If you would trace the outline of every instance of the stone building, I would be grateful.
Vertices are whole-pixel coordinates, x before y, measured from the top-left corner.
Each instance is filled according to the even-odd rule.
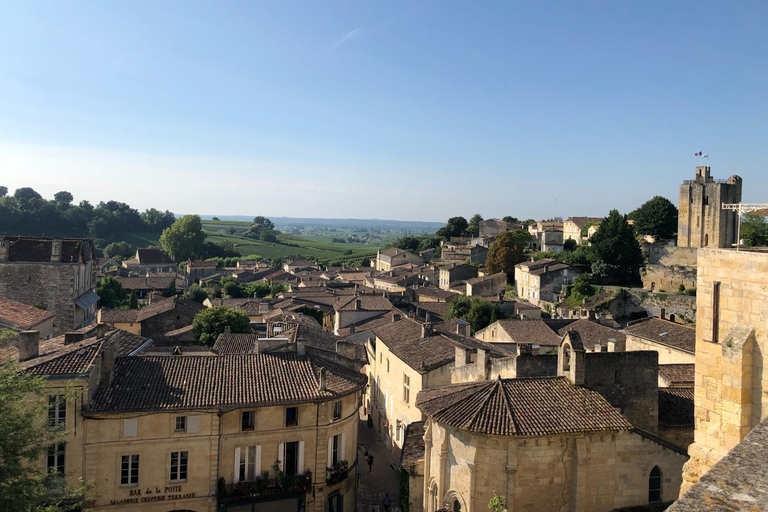
[[[122,262],[121,272],[125,275],[129,274],[142,275],[149,273],[172,273],[176,272],[176,265],[172,259],[164,252],[159,249],[142,248],[137,250],[136,255],[132,258]]]
[[[525,300],[534,305],[539,305],[542,301],[554,303],[559,302],[558,298],[564,286],[573,284],[580,271],[574,267],[557,261],[553,259],[544,259],[537,261],[525,262],[515,265],[515,291],[518,298]]]
[[[514,352],[518,352],[518,345],[524,345],[530,347],[527,351],[536,354],[543,354],[553,351],[559,346],[561,338],[541,319],[506,319],[497,321],[474,333],[474,337],[487,343],[498,344],[506,350]]]
[[[54,315],[53,334],[56,335],[85,326],[93,322],[99,297],[95,294],[94,251],[92,240],[79,238],[49,238],[14,236],[0,236],[0,296],[28,305],[39,304]]]
[[[406,250],[394,248],[390,248],[383,250],[377,250],[377,256],[374,262],[374,270],[381,271],[387,271],[391,270],[395,267],[406,264],[413,264],[417,266],[420,266],[424,264],[424,259],[419,255]]]
[[[690,459],[683,471],[683,492],[688,489],[719,461],[744,440],[748,433],[758,426],[768,415],[768,359],[764,355],[768,349],[768,253],[757,251],[714,249],[699,249],[698,265],[695,382],[695,427],[694,442],[689,449]],[[760,472],[764,477],[755,478],[755,484],[766,488],[766,464],[761,458],[762,469],[755,467],[755,476]],[[748,506],[749,502],[734,501],[732,510]]]
[[[681,479],[677,472],[686,460],[684,451],[647,431],[655,428],[654,400],[647,396],[651,389],[655,392],[655,368],[652,360],[636,366],[642,370],[636,375],[628,363],[639,354],[605,353],[586,353],[577,334],[570,333],[564,337],[558,356],[558,377],[507,378],[478,370],[486,379],[468,383],[460,383],[420,392],[415,403],[426,417],[423,439],[423,463],[418,448],[406,446],[405,451],[417,477],[414,482],[423,479],[423,488],[410,493],[423,495],[422,507],[411,509],[432,512],[442,509],[472,512],[484,510],[496,491],[506,497],[508,510],[538,512],[570,510],[602,512],[619,508],[669,502],[677,497]],[[616,396],[612,399],[602,396],[621,382],[624,395],[618,402],[632,410],[617,405]],[[646,357],[652,358],[656,355],[650,351]],[[474,366],[482,366],[479,357]]]
[[[578,245],[582,245],[595,231],[589,232],[590,226],[599,225],[604,219],[600,217],[570,217],[563,222],[563,241],[570,240],[574,240]]]
[[[662,318],[651,317],[629,322],[625,330],[627,351],[650,350],[658,352],[660,364],[691,364],[695,362],[696,339],[696,332],[692,327],[684,326]]]
[[[491,297],[497,297],[504,294],[507,284],[507,277],[506,273],[502,271],[491,275],[484,275],[466,280],[466,289],[465,294],[468,296]]]
[[[451,264],[439,268],[439,288],[443,290],[450,291],[452,287],[457,287],[464,283],[466,280],[478,277],[478,268],[472,265],[466,264]]]
[[[492,238],[508,231],[519,230],[525,230],[526,226],[521,223],[509,223],[496,218],[483,220],[479,224],[479,237],[483,238],[487,237]]]
[[[0,331],[6,329],[17,333],[31,330],[38,331],[40,335],[43,339],[48,339],[52,337],[54,316],[53,314],[42,309],[17,302],[6,298],[0,297]]]
[[[101,308],[98,313],[98,320],[108,325],[147,337],[149,337],[188,326],[192,324],[195,315],[207,307],[190,299],[173,297],[154,302],[140,309],[123,309],[113,310],[105,308]]]
[[[282,337],[273,329],[270,338],[255,338],[249,343],[220,343],[219,351],[176,348],[163,355],[143,355],[144,351],[154,354],[163,353],[144,338],[99,324],[92,333],[83,330],[37,344],[36,333],[24,333],[18,347],[2,351],[0,357],[21,359],[24,370],[50,379],[49,420],[61,423],[68,431],[66,442],[52,447],[43,461],[51,471],[63,474],[74,484],[81,478],[93,485],[86,493],[86,508],[99,511],[118,510],[214,512],[260,510],[339,512],[355,504],[354,472],[357,467],[357,437],[358,409],[367,379],[357,371],[319,355],[324,341],[315,351],[307,350],[308,341],[299,335]],[[342,343],[334,348],[343,352],[341,359],[355,352]],[[63,389],[77,389],[77,397],[67,398]],[[296,333],[298,328],[281,330]]]
[[[734,174],[726,180],[714,180],[710,174],[710,166],[696,167],[695,180],[687,180],[680,186],[678,212],[678,222],[677,245],[681,247],[731,247],[737,242],[738,222],[738,214],[734,211],[724,210],[721,205],[726,204],[740,203],[742,195],[742,179]]]

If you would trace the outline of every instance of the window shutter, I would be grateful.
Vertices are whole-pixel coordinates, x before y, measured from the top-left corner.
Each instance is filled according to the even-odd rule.
[[[327,467],[332,467],[332,462],[333,440],[333,436],[330,436],[328,439],[327,463]]]
[[[297,469],[298,469],[297,473],[302,474],[304,473],[304,450],[305,442],[303,441],[299,441],[299,448]]]
[[[254,478],[255,478],[261,475],[261,445],[257,445],[256,448],[255,452],[256,451],[254,463]]]
[[[235,447],[234,458],[234,464],[233,483],[237,483],[239,480],[239,472],[240,456],[240,452],[241,450],[238,446],[236,449]]]
[[[341,434],[340,452],[339,456],[339,460],[346,460],[345,455],[345,434],[343,431]]]
[[[123,425],[124,423],[124,434],[123,432],[124,437],[137,437],[137,418],[132,418],[130,419],[125,419]]]
[[[280,465],[281,471],[285,472],[285,447],[284,443],[280,443],[279,445],[278,452],[278,459],[280,463]]]
[[[187,416],[187,433],[196,433],[200,431],[200,415],[195,415],[193,416]]]

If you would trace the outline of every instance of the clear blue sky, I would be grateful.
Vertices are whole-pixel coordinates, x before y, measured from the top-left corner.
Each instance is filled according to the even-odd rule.
[[[443,220],[452,215],[542,217],[606,214],[612,207],[626,213],[657,193],[677,202],[678,184],[694,175],[695,151],[709,152],[714,177],[743,176],[745,201],[768,201],[768,172],[763,161],[768,127],[768,2],[649,1],[639,2],[413,2],[309,2],[144,2],[6,1],[0,17],[0,186],[31,186],[50,198],[56,190],[70,190],[77,200],[121,200],[139,208],[160,207],[183,213]]]

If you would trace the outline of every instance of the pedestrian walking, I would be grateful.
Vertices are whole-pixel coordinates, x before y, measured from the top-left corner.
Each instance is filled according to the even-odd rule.
[[[369,473],[372,472],[372,467],[374,459],[374,457],[371,453],[368,457],[367,461],[369,468]]]
[[[388,493],[385,493],[385,497],[383,499],[384,512],[389,512],[389,509],[392,501]]]

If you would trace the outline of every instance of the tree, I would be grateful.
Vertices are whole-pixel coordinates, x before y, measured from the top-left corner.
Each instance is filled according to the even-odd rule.
[[[422,242],[417,238],[409,235],[405,235],[393,243],[392,246],[393,247],[413,252],[417,252]]]
[[[497,319],[505,318],[499,308],[498,312],[489,301],[477,296],[469,297],[461,295],[454,298],[450,305],[448,310],[444,316],[445,320],[449,320],[457,318],[469,322],[473,332],[488,326],[493,320],[495,314]]]
[[[14,198],[19,200],[23,200],[42,199],[42,196],[31,187],[23,187],[16,190],[14,194]]]
[[[253,220],[252,228],[260,229],[262,228],[266,228],[271,230],[274,229],[274,225],[272,221],[266,217],[260,216],[256,216]]]
[[[192,284],[185,293],[185,297],[186,297],[196,302],[202,303],[208,298],[208,294],[204,289],[197,284]]]
[[[215,221],[220,221],[219,217],[214,216],[213,218],[212,216],[212,220]]]
[[[502,233],[496,238],[489,248],[486,261],[486,267],[490,273],[505,272],[510,283],[514,278],[514,268],[518,263],[525,262],[528,245],[533,239],[531,235],[527,231],[521,230],[515,230]]]
[[[494,495],[491,499],[488,504],[488,509],[494,512],[508,512],[506,497],[498,494],[497,491],[494,491]]]
[[[71,204],[74,198],[70,192],[66,191],[61,191],[54,194],[54,199],[56,202],[63,203],[68,205]]]
[[[106,276],[98,280],[96,293],[100,298],[100,303],[101,307],[116,308],[121,305],[125,297],[125,293],[120,282],[112,276]]]
[[[138,309],[138,298],[135,290],[131,290],[131,293],[129,299],[129,308],[132,309]]]
[[[7,360],[0,363],[0,404],[4,404],[0,432],[0,445],[2,449],[0,469],[0,510],[33,512],[54,510],[65,501],[74,505],[82,501],[81,489],[74,494],[68,493],[58,496],[52,496],[51,489],[56,487],[42,468],[41,461],[47,447],[63,439],[63,431],[49,429],[47,421],[48,399],[43,379],[31,375],[23,371],[14,361]]]
[[[174,278],[170,283],[170,284],[167,290],[164,295],[167,297],[174,297],[177,293],[177,292],[175,280]]]
[[[590,240],[591,248],[594,255],[592,266],[593,275],[603,283],[634,284],[639,281],[639,270],[643,262],[643,257],[632,227],[628,224],[626,215],[622,216],[617,210],[612,210],[602,223]]]
[[[446,226],[437,230],[436,235],[441,237],[446,240],[448,240],[452,237],[461,237],[468,228],[468,223],[464,217],[453,217],[448,219]]]
[[[229,327],[232,333],[251,333],[250,320],[248,316],[245,312],[222,306],[215,306],[199,312],[195,315],[193,322],[193,328],[201,343],[212,346],[220,334],[224,332],[226,327]]]
[[[173,223],[173,225],[165,229],[162,233],[159,241],[162,248],[174,257],[176,261],[181,261],[190,258],[199,253],[206,236],[202,229],[202,223],[201,218],[197,215],[185,215]]]
[[[658,239],[672,239],[677,231],[678,217],[678,210],[672,202],[661,196],[656,196],[651,199],[629,214],[628,218],[634,221],[634,229],[637,234],[642,235],[651,235]]]
[[[485,219],[479,214],[474,214],[470,219],[468,223],[467,231],[474,236],[478,236],[479,234],[480,223]]]
[[[576,250],[578,246],[577,242],[573,239],[568,239],[564,241],[563,247],[564,251],[569,252]]]
[[[103,250],[104,256],[107,258],[128,258],[135,254],[135,249],[130,245],[127,242],[121,241],[119,242],[113,242],[107,245]]]
[[[509,223],[518,223],[521,221],[517,218],[512,216],[504,216],[502,219],[502,221]]]
[[[5,186],[0,186],[0,198],[2,197],[6,197],[8,193],[8,188]]]
[[[752,215],[744,215],[742,220],[741,229],[741,237],[744,241],[744,245],[752,247],[768,245],[768,224],[766,221],[765,217]]]

